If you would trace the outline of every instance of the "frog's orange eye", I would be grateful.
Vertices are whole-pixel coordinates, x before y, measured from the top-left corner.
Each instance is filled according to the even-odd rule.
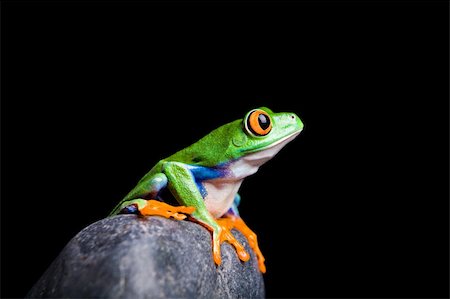
[[[268,134],[271,130],[272,128],[272,122],[270,117],[266,112],[262,110],[257,109],[250,112],[249,112],[246,118],[245,123],[245,127],[248,131],[254,135],[259,136],[264,136]]]

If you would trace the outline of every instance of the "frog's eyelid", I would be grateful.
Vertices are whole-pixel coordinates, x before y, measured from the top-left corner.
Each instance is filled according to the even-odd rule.
[[[255,111],[259,109],[254,109],[250,111],[249,111],[245,116],[243,120],[243,124],[246,132],[250,135],[255,137],[259,137],[253,133],[248,126],[248,119],[251,114]]]

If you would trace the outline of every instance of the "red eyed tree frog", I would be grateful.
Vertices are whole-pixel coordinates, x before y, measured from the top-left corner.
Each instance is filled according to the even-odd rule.
[[[265,106],[248,112],[243,119],[239,119],[219,127],[188,147],[158,162],[136,185],[111,212],[110,216],[123,213],[139,214],[144,216],[157,215],[180,220],[188,218],[206,227],[212,234],[213,261],[219,266],[221,262],[220,244],[225,241],[233,245],[241,261],[249,261],[250,255],[231,233],[231,229],[235,228],[244,234],[257,257],[260,271],[265,274],[266,269],[263,256],[259,248],[256,235],[245,223],[239,215],[238,207],[240,200],[238,191],[244,178],[255,173],[259,167],[269,160],[302,131],[303,124],[299,117],[293,113],[274,113]],[[164,193],[176,199],[176,205],[169,205],[164,197]],[[166,188],[171,192],[163,192]]]

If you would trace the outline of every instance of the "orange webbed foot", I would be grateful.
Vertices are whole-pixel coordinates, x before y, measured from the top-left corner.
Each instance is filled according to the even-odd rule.
[[[226,222],[229,229],[235,228],[241,232],[247,239],[251,248],[252,248],[255,253],[257,257],[258,263],[259,268],[262,273],[266,272],[265,262],[264,264],[265,259],[258,245],[257,236],[245,223],[240,217],[232,215],[228,215],[224,218],[219,219],[220,222]]]
[[[231,232],[231,230],[233,227],[233,223],[226,218],[216,219],[220,229],[217,238],[217,243],[215,247],[220,248],[220,244],[221,244],[225,241],[233,245],[235,249],[240,260],[245,262],[249,260],[251,256],[247,252],[244,247],[234,236]],[[220,256],[220,251],[214,250],[214,254]],[[216,256],[215,259],[216,261]]]
[[[213,259],[216,265],[221,265],[221,244],[226,241],[232,245],[235,249],[240,260],[244,261],[248,261],[250,259],[250,255],[247,252],[242,244],[235,238],[231,232],[232,224],[227,219],[221,219],[211,220],[215,222],[214,223],[199,221],[200,225],[201,224],[210,230],[212,234]]]
[[[153,215],[162,216],[166,218],[170,218],[170,217],[174,218],[178,220],[182,220],[188,217],[184,214],[191,214],[195,211],[195,207],[179,206],[172,206],[163,202],[155,200],[147,200],[147,204],[142,208],[139,209],[140,214],[144,216],[149,216]]]

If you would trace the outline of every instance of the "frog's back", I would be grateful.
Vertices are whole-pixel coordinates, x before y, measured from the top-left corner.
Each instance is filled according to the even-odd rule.
[[[230,146],[232,147],[232,138],[235,134],[235,132],[240,130],[241,120],[237,120],[224,125],[212,131],[196,142],[185,148],[162,160],[159,162],[180,162],[188,165],[210,167],[214,167],[228,161],[234,159],[233,155],[229,152]]]

